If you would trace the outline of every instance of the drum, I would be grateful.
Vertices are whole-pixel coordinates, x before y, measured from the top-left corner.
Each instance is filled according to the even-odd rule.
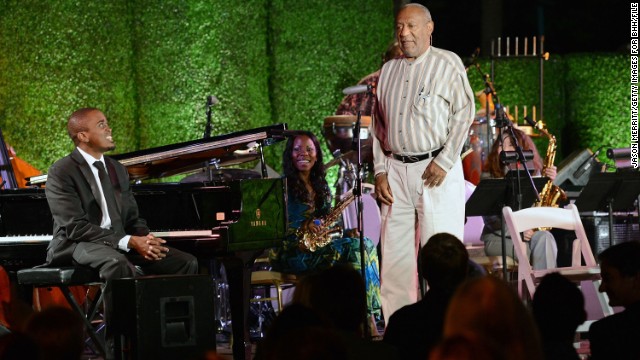
[[[356,115],[335,115],[324,118],[323,134],[332,153],[339,149],[342,155],[352,150],[353,132],[357,119]],[[363,163],[369,163],[373,161],[372,144],[372,138],[369,133],[369,127],[371,123],[371,116],[361,116],[361,121],[360,134],[362,158]],[[356,159],[355,154],[349,157],[354,163]]]
[[[490,127],[486,122],[486,118],[482,117],[475,120],[470,127],[468,136],[463,148],[462,159],[463,165],[464,179],[475,185],[479,183],[481,174],[483,170],[483,165],[490,150],[488,147],[487,131]]]

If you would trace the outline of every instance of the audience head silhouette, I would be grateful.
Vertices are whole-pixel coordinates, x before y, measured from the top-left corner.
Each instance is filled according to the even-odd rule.
[[[449,337],[440,342],[430,353],[429,360],[504,360],[506,359],[496,347],[492,344],[485,343],[481,337],[470,333],[465,333]]]
[[[603,251],[599,256],[601,270],[602,280],[599,291],[604,292],[609,296],[609,304],[612,306],[621,306],[626,307],[640,301],[640,242],[634,241],[628,241],[612,246]]]
[[[573,345],[577,327],[586,320],[586,316],[584,296],[577,285],[559,273],[551,273],[544,276],[536,289],[532,302],[533,314],[541,336],[545,358],[550,359],[565,359],[570,358],[577,359],[578,355]]]
[[[334,330],[330,329],[320,317],[317,312],[300,303],[292,303],[283,309],[268,330],[265,339],[257,346],[255,359],[264,360],[299,359],[346,359],[346,348]]]
[[[558,273],[551,273],[544,276],[536,289],[532,302],[533,315],[537,325],[543,338],[555,338],[559,337],[572,339],[578,326],[586,320],[586,312],[584,308],[585,301],[582,293],[575,283]]]
[[[66,307],[55,306],[47,308],[40,312],[34,314],[28,321],[26,325],[26,332],[39,346],[41,354],[41,359],[48,360],[63,360],[80,359],[81,357],[84,345],[84,329],[82,320],[79,314]]]
[[[0,359],[5,360],[40,360],[39,347],[30,337],[22,333],[16,332],[14,333],[8,333],[0,336]]]
[[[308,298],[309,306],[317,312],[330,325],[342,331],[361,334],[362,332],[367,310],[365,284],[360,273],[349,265],[337,264],[312,276],[308,291]]]
[[[420,257],[423,275],[431,289],[449,289],[454,290],[459,284],[463,282],[467,275],[469,262],[469,256],[465,247],[459,239],[453,235],[448,233],[439,233],[432,236],[421,250]]]
[[[541,346],[537,330],[531,316],[513,290],[503,281],[494,277],[487,276],[469,280],[461,285],[454,295],[450,303],[445,317],[444,332],[444,340],[454,336],[481,337],[480,343],[486,344],[488,351],[497,351],[495,358],[526,360],[537,360],[542,358]]]

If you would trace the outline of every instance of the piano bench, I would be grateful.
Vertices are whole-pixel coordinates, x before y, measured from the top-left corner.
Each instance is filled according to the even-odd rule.
[[[270,295],[260,298],[252,298],[250,302],[259,302],[277,300],[278,304],[278,314],[283,310],[282,290],[295,286],[297,279],[296,275],[288,274],[284,274],[280,272],[268,270],[260,270],[251,272],[251,287],[265,287],[265,292]],[[271,297],[270,292],[271,286],[275,287],[277,293],[277,297]]]
[[[94,346],[91,350],[98,355],[105,356],[104,343],[97,334],[92,321],[96,316],[103,299],[103,294],[100,288],[89,305],[86,312],[73,295],[69,288],[71,286],[79,286],[101,284],[103,283],[97,272],[87,267],[75,266],[68,267],[46,268],[35,268],[19,270],[17,273],[17,284],[31,286],[38,288],[47,288],[58,287],[73,310],[80,315],[83,321],[85,330]]]

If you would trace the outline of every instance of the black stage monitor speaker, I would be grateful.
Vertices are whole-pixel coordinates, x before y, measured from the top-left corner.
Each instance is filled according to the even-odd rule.
[[[562,187],[567,181],[575,186],[586,186],[592,172],[599,172],[600,164],[597,157],[593,156],[593,152],[589,149],[585,149],[580,151],[574,151],[558,165],[558,171],[555,179],[554,184]]]
[[[149,276],[114,280],[112,289],[113,309],[112,324],[108,324],[115,336],[115,359],[185,359],[201,357],[207,349],[215,351],[215,338],[213,281],[209,275],[174,275],[172,276]]]

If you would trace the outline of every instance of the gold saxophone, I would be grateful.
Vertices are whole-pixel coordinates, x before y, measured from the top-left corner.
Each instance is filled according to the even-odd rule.
[[[565,201],[567,197],[564,191],[559,187],[553,184],[553,180],[549,180],[545,185],[539,194],[540,200],[535,202],[534,206],[549,207],[558,207],[558,201]],[[557,147],[556,142],[556,138],[545,129],[545,125],[542,121],[538,121],[535,125],[539,131],[548,137],[549,142],[544,164],[543,163],[542,175],[544,175],[546,169],[554,165],[555,156]]]
[[[328,214],[319,219],[325,228],[316,233],[300,228],[295,232],[299,240],[299,244],[303,246],[310,251],[314,252],[319,248],[324,247],[336,238],[342,237],[342,228],[339,226],[334,226],[343,211],[355,198],[352,192],[349,192]]]

